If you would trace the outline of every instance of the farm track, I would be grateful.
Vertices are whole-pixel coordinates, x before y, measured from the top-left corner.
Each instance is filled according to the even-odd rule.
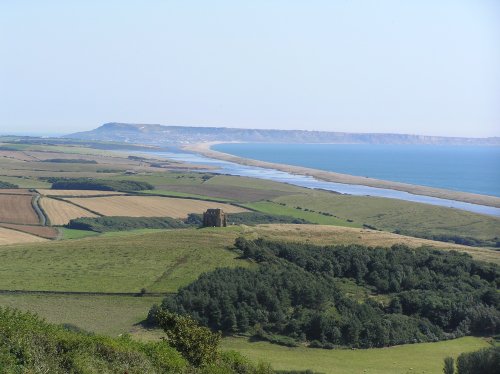
[[[48,222],[48,218],[45,214],[43,210],[40,206],[39,203],[41,195],[37,193],[33,195],[32,204],[33,208],[38,216],[40,220],[40,224],[43,226],[47,226]]]

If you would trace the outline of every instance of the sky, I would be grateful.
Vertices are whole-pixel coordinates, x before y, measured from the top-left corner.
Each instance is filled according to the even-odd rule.
[[[202,1],[182,0],[102,1],[0,0],[0,133],[68,133],[93,129],[107,122],[148,123],[171,125],[187,125],[364,132],[382,132],[475,137],[500,136],[500,0],[421,0],[417,1],[387,0],[302,0]]]

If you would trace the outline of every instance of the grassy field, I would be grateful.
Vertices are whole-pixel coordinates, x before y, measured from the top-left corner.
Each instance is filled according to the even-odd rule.
[[[348,222],[347,219],[341,219],[334,217],[325,215],[315,212],[306,211],[303,209],[298,209],[295,207],[287,206],[283,206],[277,203],[265,201],[267,202],[259,202],[244,204],[244,206],[257,211],[265,213],[290,216],[303,219],[313,223],[324,225],[332,225],[348,227],[363,227],[359,223],[353,222]]]
[[[397,244],[405,244],[413,248],[425,246],[445,250],[454,250],[467,253],[476,259],[500,264],[500,251],[484,248],[479,248],[417,238],[379,231],[364,229],[344,227],[319,225],[295,225],[280,224],[276,225],[262,225],[255,227],[249,227],[245,228],[244,232],[246,236],[253,238],[263,237],[272,240],[276,240],[306,242],[321,245],[338,245],[357,244],[369,246],[376,246],[387,247]]]
[[[152,292],[172,292],[193,281],[203,272],[223,266],[247,266],[248,262],[236,258],[237,254],[227,249],[238,235],[239,229],[209,229],[169,230],[152,233],[132,233],[108,235],[74,240],[43,243],[36,245],[30,244],[0,247],[0,263],[10,264],[0,271],[0,289],[100,292],[139,292],[143,287]]]
[[[154,185],[156,189],[152,193],[160,191],[168,191],[168,194],[177,193],[186,196],[193,196],[205,198],[241,202],[251,202],[269,199],[294,193],[300,193],[306,191],[305,189],[281,183],[243,177],[218,175],[202,173],[194,173],[165,172],[147,175],[133,176],[127,176],[123,178],[116,176],[116,178],[141,181],[145,181]]]
[[[403,232],[411,232],[415,234],[446,234],[476,237],[482,239],[491,239],[500,236],[500,219],[492,216],[481,215],[459,210],[392,199],[369,197],[339,195],[321,191],[311,191],[307,194],[293,195],[276,198],[272,201],[286,204],[287,207],[301,207],[330,213],[345,219],[351,219],[358,224],[367,224],[376,228],[389,231],[401,230]]]
[[[131,332],[138,328],[134,326],[144,319],[153,304],[161,302],[161,297],[141,296],[143,297],[125,296],[67,295],[46,294],[42,295],[32,294],[0,294],[0,305],[16,308],[22,310],[35,312],[49,322],[59,324],[67,323],[72,324],[91,332],[115,336],[119,334]]]
[[[23,177],[16,177],[0,176],[0,181],[2,181],[12,183],[17,185],[21,188],[46,188],[50,187],[50,183],[33,178]]]
[[[85,238],[91,236],[95,236],[99,235],[98,233],[91,231],[83,230],[79,230],[64,228],[59,228],[59,231],[60,229],[62,235],[62,239],[67,240],[76,239],[80,239]]]
[[[310,369],[317,372],[337,374],[353,374],[364,373],[371,374],[442,373],[443,359],[448,356],[456,357],[463,352],[478,350],[489,345],[483,338],[465,337],[458,339],[434,343],[425,343],[399,346],[387,348],[356,350],[343,349],[339,350],[331,350],[304,348],[291,348],[275,345],[265,342],[250,342],[244,338],[223,338],[223,347],[228,350],[236,350],[253,360],[270,362],[276,370],[305,370]]]

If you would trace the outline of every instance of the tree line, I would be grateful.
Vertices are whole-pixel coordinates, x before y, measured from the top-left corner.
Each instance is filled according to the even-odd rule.
[[[201,276],[193,283],[164,299],[160,307],[153,307],[151,316],[159,309],[190,315],[204,325],[228,334],[237,333],[250,334],[282,344],[291,345],[307,341],[311,346],[331,348],[337,345],[367,348],[443,340],[471,334],[494,334],[500,331],[500,298],[497,290],[500,280],[500,271],[497,265],[475,261],[467,254],[422,248],[414,250],[402,245],[385,248],[371,248],[359,245],[337,246],[320,246],[238,238],[235,246],[242,256],[259,264],[257,268],[219,269]],[[360,301],[348,295],[339,284],[343,280],[347,280],[366,290],[369,295]]]

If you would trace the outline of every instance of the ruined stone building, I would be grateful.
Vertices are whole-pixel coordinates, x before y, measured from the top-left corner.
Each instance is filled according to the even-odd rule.
[[[206,227],[226,227],[227,225],[227,220],[226,215],[223,211],[222,209],[208,209],[203,215],[203,226]]]

